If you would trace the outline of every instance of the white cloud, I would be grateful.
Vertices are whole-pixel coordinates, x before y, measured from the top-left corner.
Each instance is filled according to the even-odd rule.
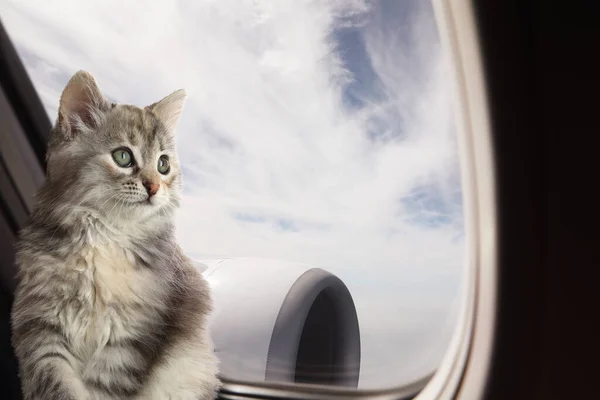
[[[185,170],[186,197],[179,218],[179,238],[185,249],[194,254],[216,256],[265,256],[310,263],[333,271],[347,283],[357,303],[363,339],[362,387],[382,387],[420,376],[436,367],[452,329],[463,258],[462,219],[456,148],[450,108],[449,78],[428,7],[417,1],[363,3],[359,1],[164,1],[140,6],[139,2],[118,0],[88,1],[3,0],[1,15],[24,60],[51,118],[55,118],[59,93],[71,74],[80,68],[92,72],[107,95],[117,101],[146,105],[183,86],[190,95],[181,121],[179,144]],[[360,42],[338,42],[340,27],[357,33]],[[347,53],[358,49],[368,58],[348,60]],[[347,90],[355,85],[354,106],[347,106]],[[358,62],[371,66],[366,76],[360,76]]]

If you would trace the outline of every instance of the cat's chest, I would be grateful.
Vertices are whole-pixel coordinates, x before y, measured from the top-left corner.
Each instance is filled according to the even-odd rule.
[[[70,261],[76,276],[76,299],[65,311],[64,324],[75,353],[84,359],[88,359],[99,352],[111,341],[121,341],[138,336],[140,332],[147,330],[152,323],[157,305],[160,304],[160,294],[159,281],[152,271],[136,264],[134,258],[124,250],[114,246],[101,246],[87,249],[74,256]]]

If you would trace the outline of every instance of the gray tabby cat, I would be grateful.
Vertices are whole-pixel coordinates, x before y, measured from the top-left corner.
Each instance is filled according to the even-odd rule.
[[[18,360],[25,400],[138,399],[213,399],[218,388],[217,363],[206,327],[206,318],[212,306],[208,285],[176,243],[172,216],[180,201],[181,173],[176,153],[174,131],[184,104],[185,92],[180,90],[145,108],[111,103],[101,93],[93,77],[82,70],[73,76],[62,93],[57,122],[51,133],[47,157],[47,178],[37,195],[36,206],[28,226],[22,231],[17,256],[19,282],[12,312],[13,344]]]

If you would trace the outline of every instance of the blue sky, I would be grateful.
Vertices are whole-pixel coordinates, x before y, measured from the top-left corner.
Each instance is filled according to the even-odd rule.
[[[363,358],[360,386],[365,388],[386,386],[420,377],[436,367],[449,340],[457,310],[463,264],[464,242],[462,203],[451,101],[451,79],[439,41],[431,4],[418,0],[377,1],[241,0],[165,1],[142,7],[130,0],[70,1],[1,0],[0,15],[17,47],[52,120],[56,117],[59,94],[70,76],[80,68],[93,73],[107,97],[123,102],[146,106],[178,88],[186,88],[189,96],[179,128],[180,153],[184,167],[185,200],[178,218],[178,236],[183,248],[193,256],[256,256],[303,262],[330,270],[344,280],[356,300],[362,334]]]

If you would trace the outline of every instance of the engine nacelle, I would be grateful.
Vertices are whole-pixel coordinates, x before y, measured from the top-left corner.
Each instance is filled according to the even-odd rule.
[[[221,376],[241,381],[262,381],[335,385],[355,388],[358,384],[360,367],[360,336],[357,315],[353,300],[346,286],[338,277],[322,269],[302,264],[263,259],[241,258],[196,261],[198,266],[210,284],[214,301],[214,310],[209,321],[210,328],[219,360]]]

